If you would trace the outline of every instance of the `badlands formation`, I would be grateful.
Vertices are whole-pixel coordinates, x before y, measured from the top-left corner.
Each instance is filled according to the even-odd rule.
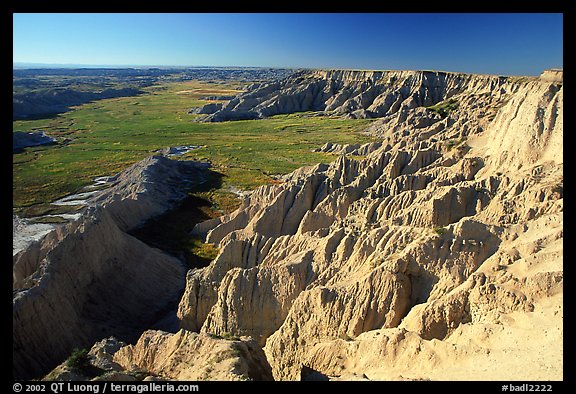
[[[122,181],[101,196],[81,219],[35,243],[14,257],[14,375],[27,378],[47,373],[64,360],[74,347],[92,347],[88,359],[111,379],[132,379],[139,370],[149,379],[253,380],[563,380],[563,83],[561,70],[546,71],[539,77],[504,77],[421,71],[332,71],[305,71],[284,80],[254,87],[205,117],[205,121],[258,118],[297,111],[317,111],[326,115],[375,118],[366,132],[378,137],[379,143],[341,146],[330,143],[316,149],[340,155],[334,162],[299,169],[283,177],[280,184],[256,188],[235,212],[197,225],[194,233],[219,246],[220,253],[207,267],[186,271],[176,260],[125,233],[164,209],[165,192],[177,201],[176,185],[185,165],[155,156],[119,175]],[[186,179],[202,180],[203,170],[190,163]],[[67,378],[63,363],[48,376]],[[113,335],[109,352],[100,341]]]

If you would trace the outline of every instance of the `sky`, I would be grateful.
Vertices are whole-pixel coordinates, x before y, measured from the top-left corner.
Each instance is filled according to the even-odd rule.
[[[88,65],[145,66],[224,66],[398,70],[435,70],[502,75],[538,75],[545,69],[563,67],[563,15],[558,13],[478,13],[458,14],[332,13],[320,14],[258,13],[140,14],[52,13],[14,13],[13,18],[13,62]]]

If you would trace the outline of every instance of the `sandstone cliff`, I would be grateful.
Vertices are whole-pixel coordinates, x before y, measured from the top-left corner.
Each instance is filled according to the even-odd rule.
[[[213,122],[244,119],[259,119],[274,115],[310,111],[321,111],[328,115],[343,115],[354,118],[378,118],[396,113],[403,108],[411,109],[431,106],[460,93],[469,92],[496,94],[507,81],[505,77],[442,72],[438,71],[368,71],[346,70],[309,70],[296,73],[282,80],[263,84],[237,96],[221,107],[206,106],[197,111],[207,115],[198,120]]]
[[[263,351],[250,337],[228,337],[224,338],[213,335],[199,334],[183,330],[173,333],[156,330],[146,330],[134,345],[129,345],[112,337],[106,338],[94,344],[84,355],[77,352],[49,373],[43,380],[62,381],[70,380],[83,381],[91,380],[96,381],[110,380],[114,381],[185,380],[223,380],[227,381],[264,380],[272,380],[272,373]]]
[[[235,212],[196,225],[194,233],[219,246],[219,255],[206,267],[185,272],[173,259],[127,235],[125,231],[170,205],[161,203],[166,193],[177,200],[182,169],[154,171],[154,165],[138,164],[119,177],[115,192],[94,197],[95,205],[86,218],[50,235],[14,258],[14,282],[17,289],[14,300],[15,373],[46,371],[64,359],[73,346],[88,346],[113,332],[131,336],[132,343],[115,351],[112,359],[123,379],[134,370],[168,379],[281,380],[319,379],[346,380],[561,380],[563,376],[563,84],[561,71],[544,72],[540,78],[483,76],[436,72],[334,71],[303,72],[280,82],[259,85],[225,105],[208,120],[264,117],[285,111],[315,110],[355,117],[377,117],[366,131],[378,137],[379,143],[363,145],[324,145],[318,150],[341,154],[333,163],[304,167],[282,177],[278,185],[260,187],[246,197]],[[179,300],[177,314],[181,330],[176,333],[148,329]],[[148,183],[140,174],[172,174]]]
[[[158,331],[145,331],[136,344],[121,348],[114,356],[114,361],[128,370],[140,369],[164,378],[180,380],[272,380],[272,373],[263,351],[252,338],[223,338],[181,330],[174,334]]]
[[[562,379],[563,187],[563,91],[561,77],[519,78],[404,72],[330,72],[299,75],[285,88],[297,93],[302,86],[316,83],[355,86],[365,93],[369,84],[385,80],[389,89],[395,86],[392,77],[401,82],[396,93],[388,92],[362,109],[381,117],[368,130],[381,138],[382,146],[364,150],[369,155],[364,160],[352,160],[344,154],[331,164],[302,168],[284,177],[282,185],[259,187],[234,213],[197,225],[195,232],[220,245],[220,255],[206,268],[189,271],[178,313],[183,329],[220,334],[251,335],[263,346],[276,379],[298,380],[306,367],[332,378],[363,375],[373,379],[542,379]],[[326,106],[331,111],[364,101],[348,94]],[[334,147],[335,151],[354,153],[361,147]],[[548,349],[534,344],[520,345],[522,339],[537,340]],[[253,108],[272,108],[271,101],[262,101]],[[487,367],[495,363],[507,366],[498,372]],[[278,91],[266,85],[267,92]],[[309,94],[311,104],[317,95]],[[461,367],[452,368],[456,359]]]
[[[31,378],[47,372],[69,355],[73,348],[90,346],[99,339],[113,335],[125,340],[135,340],[143,330],[159,324],[176,306],[184,286],[185,268],[179,260],[147,245],[125,232],[167,208],[185,195],[180,184],[186,179],[193,184],[206,180],[205,166],[197,163],[172,161],[157,155],[134,165],[116,177],[114,186],[93,197],[87,210],[81,218],[55,230],[13,257],[13,342],[14,376],[20,378]]]

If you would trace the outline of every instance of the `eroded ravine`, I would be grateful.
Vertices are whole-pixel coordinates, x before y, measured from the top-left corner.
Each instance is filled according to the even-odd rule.
[[[414,334],[422,344],[433,339],[445,340],[462,327],[499,318],[487,312],[495,308],[502,314],[533,311],[539,300],[562,292],[562,272],[556,240],[562,236],[562,81],[544,76],[539,80],[532,79],[516,82],[509,78],[461,78],[462,84],[448,89],[457,106],[447,117],[416,105],[407,94],[404,103],[370,127],[382,139],[382,146],[360,161],[341,157],[330,165],[305,168],[288,175],[281,186],[259,188],[231,215],[197,226],[197,231],[220,245],[221,253],[209,267],[188,274],[186,291],[178,310],[184,328],[221,334],[250,335],[263,344],[276,379],[299,379],[303,366],[334,377],[384,363],[398,374],[397,360],[403,360],[403,374],[413,374],[408,358],[417,358],[417,354],[381,357],[377,347],[370,353],[371,363],[359,368],[354,338],[377,329],[386,337],[400,329]],[[543,272],[527,268],[516,271],[500,265],[514,237],[527,238],[516,226],[522,223],[528,233],[543,220],[549,221],[556,235],[538,247],[553,250]],[[329,355],[338,354],[346,343],[348,348],[336,366]],[[481,350],[461,347],[473,357],[480,357]],[[436,362],[424,367],[429,371]]]
[[[562,332],[552,328],[562,327],[563,241],[563,76],[555,71],[527,79],[419,72],[331,72],[300,76],[241,95],[229,111],[248,111],[246,102],[257,103],[257,111],[293,102],[291,111],[303,109],[293,103],[329,103],[322,110],[354,116],[378,116],[368,131],[382,142],[368,146],[339,146],[328,144],[319,150],[342,153],[333,163],[301,168],[285,176],[278,185],[260,187],[244,199],[237,211],[194,225],[194,235],[218,246],[218,254],[207,266],[190,268],[184,276],[180,263],[181,280],[169,281],[175,260],[125,234],[139,225],[135,217],[159,215],[168,208],[156,209],[154,203],[167,200],[161,185],[176,191],[177,173],[157,184],[144,182],[156,193],[138,194],[136,185],[127,184],[116,192],[141,197],[109,199],[109,210],[93,224],[83,221],[73,233],[26,252],[16,260],[16,266],[38,267],[35,276],[17,279],[31,288],[15,298],[15,324],[22,328],[21,338],[33,338],[26,349],[14,348],[25,358],[29,351],[49,352],[78,335],[76,330],[45,345],[40,339],[47,324],[27,324],[22,314],[29,302],[47,302],[58,311],[60,299],[41,287],[65,286],[71,294],[80,293],[69,285],[80,271],[70,271],[62,283],[42,276],[62,266],[73,267],[66,257],[91,252],[87,272],[107,277],[115,255],[133,263],[114,274],[130,286],[130,293],[154,297],[155,305],[166,299],[165,287],[183,292],[178,305],[179,333],[146,331],[138,341],[114,353],[114,361],[125,371],[143,369],[166,378],[299,380],[313,371],[328,379],[471,379],[490,380],[502,376],[485,366],[499,363],[514,372],[514,379],[562,379]],[[122,241],[122,247],[109,246],[105,253],[83,246],[98,224]],[[83,296],[66,304],[69,328],[88,323],[80,312],[89,304]],[[528,357],[539,349],[510,340],[514,338],[539,338],[551,349],[536,358]],[[84,347],[104,336],[82,336]],[[122,306],[124,301],[110,296],[109,303]],[[126,179],[137,174],[134,170],[125,172]],[[104,281],[98,291],[107,296]],[[456,359],[462,368],[453,368]]]
[[[149,246],[132,236],[127,232],[169,209],[186,196],[183,180],[188,182],[188,188],[206,182],[208,169],[202,163],[173,161],[161,156],[152,156],[119,174],[111,187],[92,196],[82,217],[56,229],[14,256],[13,267],[14,299],[13,305],[14,375],[20,378],[31,378],[47,372],[67,357],[74,348],[90,346],[96,341],[111,335],[128,342],[135,341],[146,328],[162,327],[169,323],[184,287],[186,267],[176,258]]]

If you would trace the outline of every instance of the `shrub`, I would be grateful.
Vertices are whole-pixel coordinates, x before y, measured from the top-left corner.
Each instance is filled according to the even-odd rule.
[[[353,338],[351,337],[346,333],[341,333],[339,336],[339,338],[344,340],[348,342],[351,341],[353,341]]]
[[[460,150],[464,151],[468,149],[469,149],[469,147],[466,143],[467,140],[466,137],[462,137],[458,139],[454,138],[449,140],[445,143],[446,148],[448,151],[455,147],[456,147]]]
[[[441,102],[427,108],[434,112],[439,114],[442,118],[446,118],[451,112],[457,109],[459,104],[457,100],[453,98],[450,99],[442,102]]]
[[[441,235],[447,232],[446,228],[439,226],[437,227],[435,227],[434,230],[436,233],[436,234]]]
[[[77,371],[82,371],[87,368],[89,364],[88,359],[88,350],[84,348],[75,348],[69,357],[66,361],[66,366],[70,368]]]
[[[227,332],[226,332],[221,335],[216,334],[212,333],[208,333],[208,337],[209,336],[214,339],[223,339],[233,341],[239,341],[240,339],[239,337]]]
[[[223,339],[233,341],[239,341],[240,339],[239,337],[227,332],[226,332],[221,335],[222,340]]]
[[[147,371],[142,369],[136,369],[134,370],[133,370],[128,373],[129,375],[134,377],[136,380],[141,381],[145,378],[151,374]]]

